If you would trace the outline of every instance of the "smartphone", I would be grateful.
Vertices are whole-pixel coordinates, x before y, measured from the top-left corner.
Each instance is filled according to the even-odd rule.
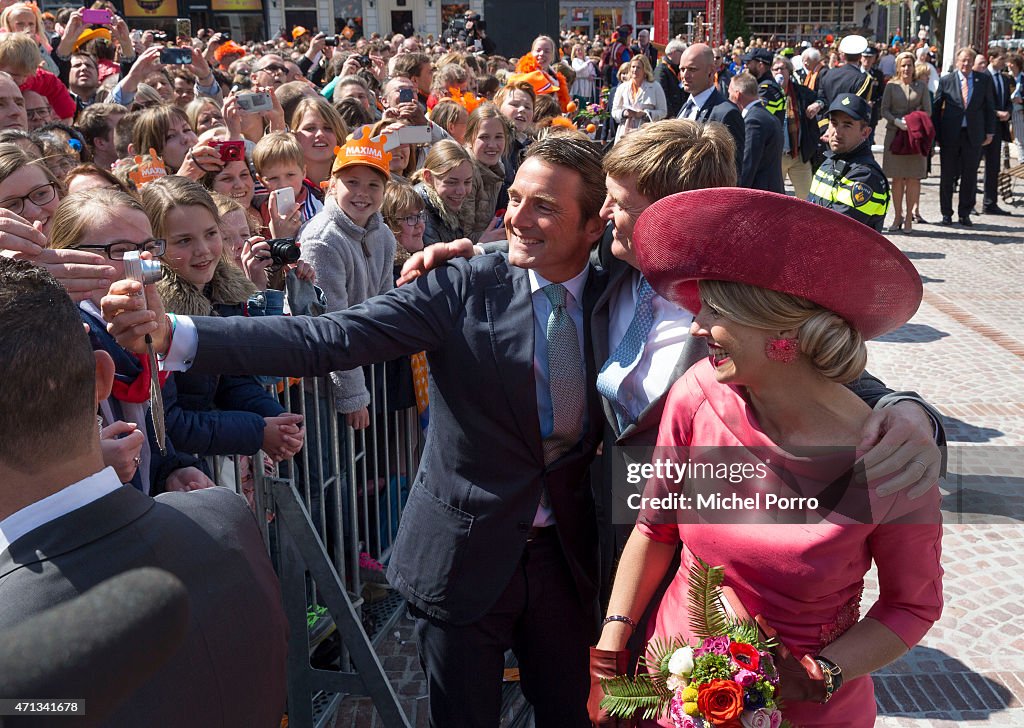
[[[406,126],[399,130],[400,143],[405,144],[431,144],[431,135],[429,127],[425,126]]]
[[[192,37],[192,27],[191,20],[187,18],[176,18],[176,36],[179,38],[183,37],[191,39]]]
[[[214,141],[210,144],[219,151],[220,159],[225,162],[241,161],[244,160],[244,142],[240,141]]]
[[[324,39],[324,43],[326,47],[337,47],[339,41],[337,35],[333,36],[328,36]]]
[[[112,22],[112,14],[109,10],[99,9],[84,9],[82,15],[82,20],[84,24],[91,25],[110,25]]]
[[[413,89],[407,87],[400,89],[399,95],[399,103],[407,103],[413,101],[414,97],[414,93]]]
[[[275,199],[275,206],[279,215],[287,216],[293,213],[296,205],[294,189],[290,187],[286,187],[270,192]]]
[[[187,65],[192,63],[192,52],[190,48],[168,48],[161,49],[160,54],[160,63],[166,65]]]
[[[273,103],[269,93],[263,92],[256,93],[252,92],[239,94],[237,97],[238,105],[245,111],[251,113],[269,111],[273,109]]]

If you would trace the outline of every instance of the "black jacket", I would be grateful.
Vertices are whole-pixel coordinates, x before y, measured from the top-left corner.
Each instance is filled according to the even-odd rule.
[[[686,93],[682,90],[679,78],[679,68],[671,64],[666,58],[662,59],[654,70],[654,80],[662,87],[667,103],[667,118],[675,118],[681,109]]]
[[[968,143],[972,146],[980,148],[983,144],[985,136],[996,133],[995,103],[993,85],[990,74],[972,72],[973,86],[966,109],[964,108],[959,78],[957,71],[947,74],[941,78],[933,103],[932,113],[938,144],[943,147],[960,146],[960,134],[966,114]]]
[[[761,102],[750,107],[743,118],[745,129],[745,138],[743,159],[739,181],[739,186],[784,194],[784,185],[781,166],[781,160],[783,147],[782,128],[775,116],[768,112]]]

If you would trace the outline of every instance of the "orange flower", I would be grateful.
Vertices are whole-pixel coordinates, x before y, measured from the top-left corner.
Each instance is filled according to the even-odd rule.
[[[701,687],[697,699],[698,707],[702,715],[714,725],[720,728],[727,728],[734,724],[739,725],[738,719],[743,710],[743,690],[740,685],[730,680],[716,679]]]

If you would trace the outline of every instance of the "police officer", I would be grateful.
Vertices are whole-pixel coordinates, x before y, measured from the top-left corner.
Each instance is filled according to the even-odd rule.
[[[843,38],[839,46],[839,53],[844,56],[845,63],[835,68],[821,71],[818,77],[818,91],[825,108],[830,108],[839,95],[845,93],[853,93],[869,101],[872,78],[861,69],[861,57],[868,48],[867,40],[861,35],[848,35]]]
[[[861,222],[881,232],[890,201],[890,187],[887,179],[872,155],[870,147],[870,108],[863,99],[853,93],[843,93],[838,96],[828,110],[829,124],[827,137],[829,149],[825,154],[825,161],[818,169],[812,181],[809,202],[832,209]]]
[[[771,52],[763,48],[752,48],[747,54],[742,57],[746,70],[758,80],[758,95],[762,100],[766,109],[776,117],[785,128],[786,122],[785,95],[779,85],[771,74],[771,68],[774,58]]]

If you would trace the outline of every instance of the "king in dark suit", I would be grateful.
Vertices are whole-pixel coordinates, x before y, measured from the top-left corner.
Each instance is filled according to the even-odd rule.
[[[757,92],[757,81],[749,74],[739,74],[730,81],[730,100],[742,110],[745,133],[742,164],[737,186],[779,193],[785,193],[782,174],[783,129],[777,118],[766,110]]]
[[[983,147],[992,142],[996,131],[996,120],[993,89],[990,74],[974,72],[972,68],[975,58],[974,49],[964,48],[959,51],[956,58],[957,70],[942,77],[933,104],[933,120],[940,148],[940,208],[943,224],[952,224],[953,206],[953,190],[958,179],[960,184],[957,214],[962,225],[971,226],[970,214],[976,202],[977,192],[977,174]]]

